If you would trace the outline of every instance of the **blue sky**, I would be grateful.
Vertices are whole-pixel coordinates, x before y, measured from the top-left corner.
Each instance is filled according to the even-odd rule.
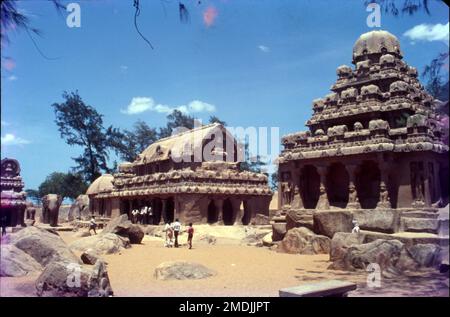
[[[81,28],[69,28],[66,24],[66,12],[59,16],[52,4],[45,1],[20,1],[18,7],[30,16],[33,25],[43,32],[43,37],[35,37],[37,43],[46,56],[58,58],[48,61],[40,55],[26,33],[22,31],[10,33],[10,42],[2,51],[2,55],[13,58],[7,63],[2,58],[1,104],[2,126],[2,157],[14,157],[20,161],[26,188],[35,188],[53,171],[67,172],[74,164],[71,158],[81,154],[81,148],[68,146],[60,137],[55,124],[51,103],[63,101],[61,95],[64,90],[78,90],[85,102],[93,106],[104,115],[105,124],[129,129],[139,118],[156,127],[165,125],[166,110],[183,106],[196,116],[205,120],[213,113],[232,126],[280,127],[280,135],[305,129],[304,123],[310,115],[312,100],[327,94],[336,77],[335,69],[341,64],[351,64],[352,46],[361,33],[373,30],[366,25],[367,14],[363,0],[316,0],[312,1],[222,0],[183,1],[190,12],[190,22],[182,25],[178,18],[178,1],[163,0],[141,1],[141,13],[138,20],[142,33],[154,44],[154,51],[137,35],[133,24],[134,10],[132,0],[100,0],[95,1],[64,1],[64,3],[77,2],[81,8]],[[431,16],[424,13],[396,18],[382,14],[381,29],[388,30],[399,38],[405,61],[420,70],[439,53],[448,50],[448,27],[449,15],[447,7],[438,1],[430,1]],[[406,31],[414,29],[409,36],[404,35]]]

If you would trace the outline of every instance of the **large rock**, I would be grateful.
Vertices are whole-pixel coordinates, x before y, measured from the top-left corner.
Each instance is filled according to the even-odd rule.
[[[272,241],[274,242],[283,240],[284,237],[287,231],[286,224],[287,223],[275,223],[273,224],[272,225]]]
[[[420,266],[425,267],[432,267],[435,262],[435,257],[437,257],[439,253],[441,248],[437,245],[433,244],[417,244],[407,248],[409,254]]]
[[[61,205],[59,209],[58,218],[58,222],[60,223],[69,221],[69,217],[71,206],[72,205]]]
[[[313,214],[314,231],[315,233],[327,236],[331,238],[338,232],[351,232],[353,228],[352,222],[353,218],[352,213],[347,211],[318,211]]]
[[[360,233],[351,233],[337,232],[333,237],[331,241],[330,257],[330,261],[338,261],[344,258],[346,253],[347,253],[347,249],[353,245],[358,245],[364,243],[364,235]],[[335,266],[339,266],[338,262]]]
[[[280,252],[296,254],[314,254],[329,253],[330,249],[330,240],[328,237],[314,234],[312,231],[304,227],[299,228],[294,228],[289,230],[286,234],[284,238],[279,245],[277,250]]]
[[[89,202],[89,196],[87,195],[79,195],[74,202],[70,207],[67,218],[68,218],[68,221],[72,221],[76,219],[79,219],[86,220],[90,217]]]
[[[304,210],[289,210],[286,215],[286,229],[289,230],[296,227],[305,227],[311,230],[313,230],[313,218],[311,213]]]
[[[0,276],[4,276],[15,277],[29,275],[27,274],[42,271],[42,266],[32,257],[23,251],[11,244],[5,245],[0,245]]]
[[[344,270],[365,269],[370,263],[377,263],[380,267],[382,271],[389,270],[395,268],[404,248],[404,244],[397,240],[387,240],[379,239],[372,242],[358,245],[354,244],[347,248],[343,258],[336,258],[330,268]]]
[[[364,230],[374,231],[379,232],[392,233],[396,231],[399,220],[399,212],[395,210],[379,210],[363,209],[353,211],[353,218],[357,221],[360,228]]]
[[[80,258],[84,264],[93,265],[99,260],[102,260],[99,255],[94,250],[90,249],[88,249],[81,254]]]
[[[144,232],[139,225],[131,225],[128,231],[128,237],[130,241],[131,244],[140,244],[144,236]]]
[[[214,271],[200,264],[191,262],[183,261],[172,261],[161,263],[155,270],[154,275],[156,279],[163,280],[170,280],[174,279],[178,280],[195,279],[200,279],[207,278],[216,274]]]
[[[128,220],[128,216],[127,214],[123,214],[110,220],[107,225],[103,230],[102,232],[103,234],[107,233],[111,233],[120,235],[124,236],[128,236],[128,232],[132,225],[131,221]]]
[[[416,218],[403,218],[401,221],[401,226],[402,224],[403,231],[412,232],[420,232],[437,233],[439,229],[439,221],[438,219]]]
[[[67,262],[80,263],[80,260],[71,251],[63,240],[57,234],[51,233],[49,231],[35,227],[27,227],[11,235],[11,243],[15,246],[34,258],[37,262],[43,266],[45,266],[53,261],[63,261]]]
[[[265,246],[270,247],[274,245],[273,241],[272,240],[272,233],[269,233],[265,235],[262,240],[263,246]]]
[[[71,243],[69,246],[72,250],[85,251],[91,248],[95,252],[99,254],[111,254],[120,252],[124,248],[128,248],[130,244],[129,239],[112,233],[108,233],[104,234],[100,234],[87,237],[79,239]]]
[[[113,293],[110,283],[105,263],[98,260],[94,266],[85,266],[72,264],[68,264],[63,262],[53,262],[46,267],[35,283],[38,296],[65,297],[102,297],[111,296]]]

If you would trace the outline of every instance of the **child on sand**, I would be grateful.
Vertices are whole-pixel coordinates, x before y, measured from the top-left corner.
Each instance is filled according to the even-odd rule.
[[[193,224],[191,223],[189,223],[189,226],[187,230],[188,235],[188,239],[187,242],[188,240],[189,249],[192,249],[192,243],[194,231]]]

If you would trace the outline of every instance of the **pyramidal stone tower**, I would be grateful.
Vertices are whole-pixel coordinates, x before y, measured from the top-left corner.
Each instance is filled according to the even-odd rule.
[[[435,218],[434,213],[437,207],[448,203],[448,146],[443,143],[442,131],[436,111],[434,98],[427,93],[419,81],[417,70],[404,62],[398,38],[388,32],[379,30],[362,34],[354,44],[352,61],[354,67],[343,65],[337,68],[337,79],[331,88],[331,93],[322,98],[313,101],[313,114],[306,123],[308,130],[287,135],[282,138],[284,149],[279,157],[279,207],[287,212],[294,211],[299,216],[318,210],[345,209],[352,210],[357,214],[369,209],[374,216],[377,211],[392,211],[392,221],[383,228],[375,227],[383,232],[410,231],[436,232],[438,229],[432,221],[422,229],[423,222],[409,220],[417,216]],[[416,215],[418,209],[427,215]]]

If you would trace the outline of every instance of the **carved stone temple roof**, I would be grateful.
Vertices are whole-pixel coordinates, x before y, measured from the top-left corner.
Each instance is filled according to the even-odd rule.
[[[268,177],[264,174],[245,171],[239,171],[239,162],[230,162],[222,160],[214,161],[204,161],[197,163],[189,163],[178,169],[173,166],[168,171],[160,172],[148,172],[143,175],[136,172],[137,169],[147,164],[169,162],[173,155],[183,155],[186,151],[191,154],[197,149],[201,150],[205,139],[209,139],[214,132],[220,131],[226,134],[227,139],[235,141],[234,137],[220,124],[212,124],[187,131],[155,142],[142,152],[134,162],[125,162],[119,165],[118,173],[112,175],[104,175],[92,183],[87,194],[93,195],[97,198],[120,197],[131,197],[153,195],[194,194],[239,195],[258,195],[271,196],[272,193],[268,185]]]
[[[331,92],[324,97],[314,100],[312,105],[313,113],[306,125],[310,130],[287,135],[282,138],[284,149],[280,156],[279,162],[294,160],[385,151],[398,152],[423,151],[447,152],[449,147],[442,142],[442,128],[439,122],[439,117],[435,110],[434,98],[426,92],[418,79],[417,70],[404,62],[397,37],[386,31],[371,31],[360,36],[353,48],[353,60],[354,68],[344,65],[337,67],[337,79],[331,88]]]

